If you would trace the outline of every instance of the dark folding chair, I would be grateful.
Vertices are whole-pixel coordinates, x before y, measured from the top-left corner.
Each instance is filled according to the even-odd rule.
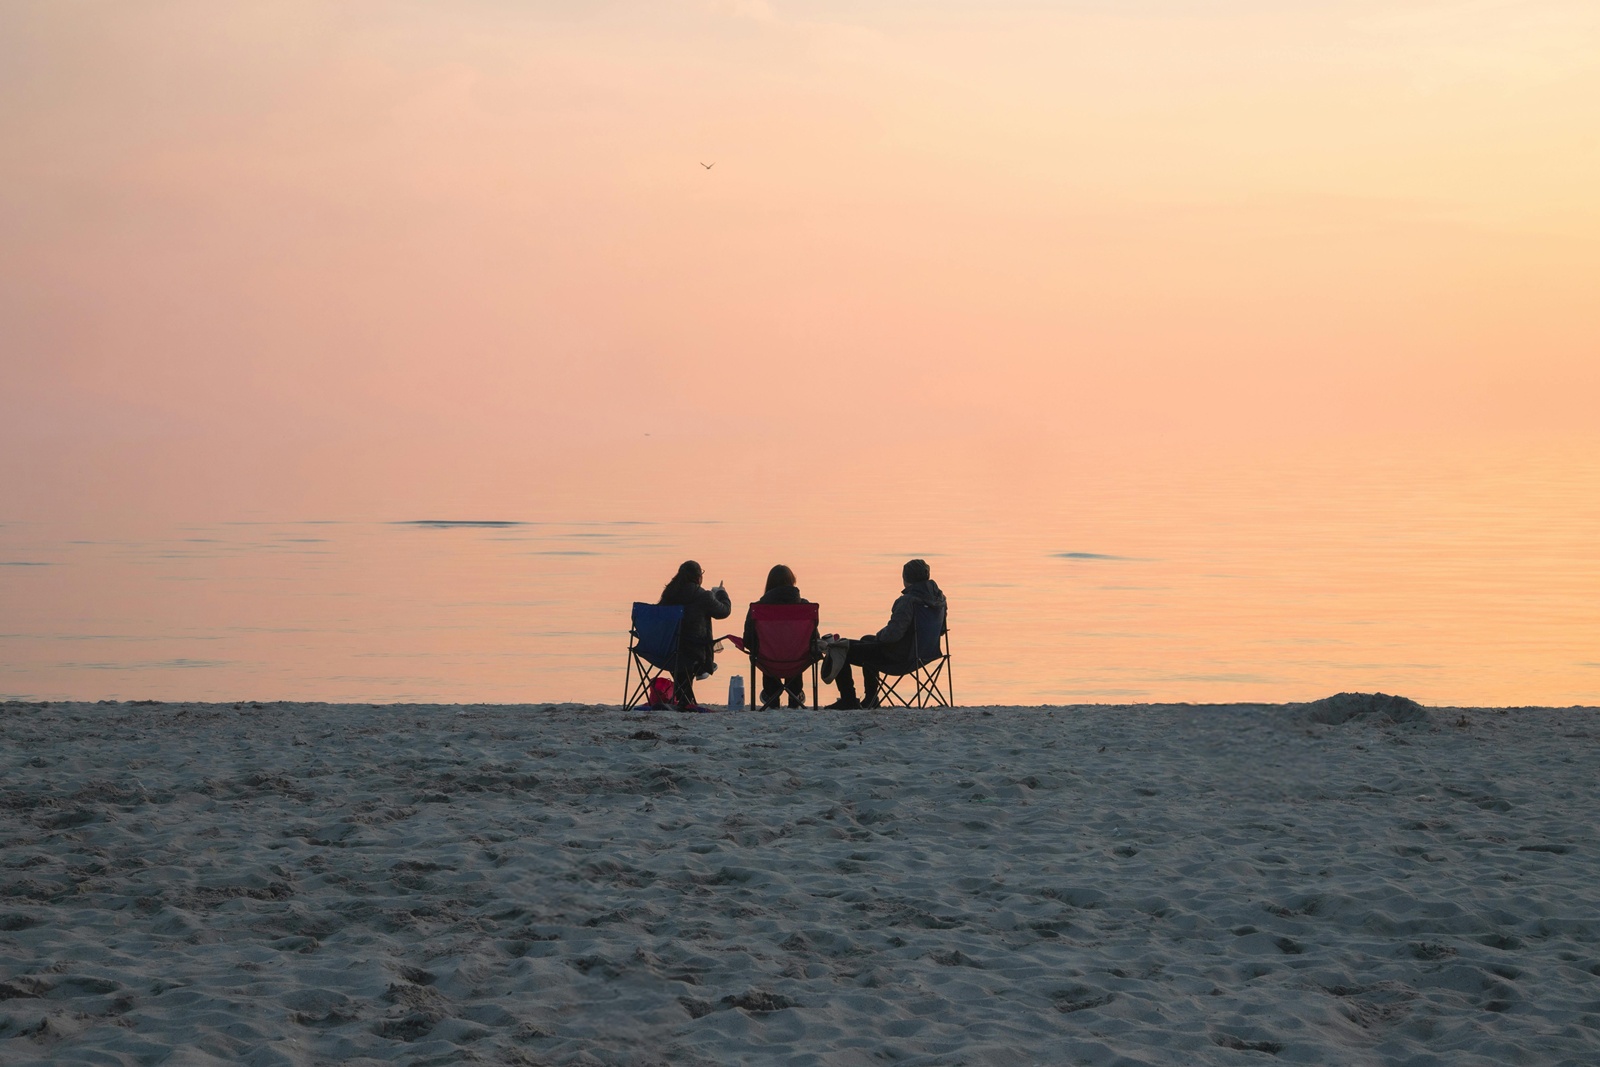
[[[914,608],[913,623],[915,633],[914,658],[902,672],[880,670],[879,702],[881,706],[924,707],[953,707],[953,684],[946,612],[945,606],[919,605]],[[902,682],[908,685],[907,693],[901,694],[897,688]]]
[[[751,617],[756,630],[759,655],[751,655],[750,708],[757,708],[759,699],[758,669],[781,679],[801,675],[809,666],[812,676],[812,708],[817,707],[819,690],[818,664],[820,656],[813,642],[819,619],[819,606],[815,604],[754,604],[750,606]]]
[[[632,606],[630,637],[625,682],[624,711],[648,703],[651,687],[655,679],[664,673],[670,674],[677,660],[680,631],[684,608],[680,605],[660,605],[635,602]]]

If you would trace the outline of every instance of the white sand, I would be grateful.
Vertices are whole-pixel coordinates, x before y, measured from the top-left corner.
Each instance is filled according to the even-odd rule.
[[[0,705],[0,1063],[426,1063],[1519,1064],[1600,1064],[1600,811],[1594,710],[1431,711],[1425,722],[1313,725],[1303,711],[1273,707],[1006,709],[903,713],[623,714],[614,708]]]

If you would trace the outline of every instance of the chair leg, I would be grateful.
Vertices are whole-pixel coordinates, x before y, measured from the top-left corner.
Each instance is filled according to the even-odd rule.
[[[947,658],[941,658],[932,669],[926,671],[926,678],[924,687],[926,706],[953,707],[950,695],[948,670],[949,662]]]
[[[625,671],[625,690],[622,708],[624,712],[632,710],[637,704],[637,698],[639,690],[642,686],[643,672],[640,668],[641,684],[638,688],[634,683],[634,672],[639,667],[637,656],[630,651]]]
[[[950,627],[944,627],[944,633],[940,633],[944,641],[944,706],[949,707],[955,707],[955,670],[950,667]]]
[[[625,693],[622,709],[627,712],[645,704],[648,700],[653,682],[666,672],[661,669],[653,668],[630,650],[629,658],[625,668]]]
[[[911,706],[899,691],[898,686],[904,679],[905,675],[896,675],[880,674],[880,678],[878,696],[879,706],[897,705],[903,707]]]

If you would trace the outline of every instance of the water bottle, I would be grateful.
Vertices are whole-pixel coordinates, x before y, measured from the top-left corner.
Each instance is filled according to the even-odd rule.
[[[730,678],[729,685],[728,707],[732,710],[737,710],[743,708],[745,702],[744,681],[742,675],[735,675]]]

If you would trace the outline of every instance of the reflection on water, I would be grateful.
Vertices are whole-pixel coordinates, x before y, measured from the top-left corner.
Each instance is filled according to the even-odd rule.
[[[0,525],[0,695],[21,699],[283,699],[345,701],[614,701],[620,698],[629,602],[653,599],[682,558],[695,557],[743,603],[756,597],[768,566],[781,561],[796,569],[803,593],[823,606],[823,628],[856,635],[883,623],[905,558],[924,556],[950,598],[957,695],[962,703],[1305,700],[1343,689],[1394,691],[1437,704],[1600,704],[1600,475],[1593,459],[1556,452],[1530,457],[1298,457],[1277,462],[1110,465],[1040,459],[957,472],[928,483],[755,515],[734,500],[699,522],[649,521],[598,513],[589,521],[548,521],[536,514],[350,522],[211,523],[132,530],[30,523]],[[729,657],[718,680],[747,666]]]

